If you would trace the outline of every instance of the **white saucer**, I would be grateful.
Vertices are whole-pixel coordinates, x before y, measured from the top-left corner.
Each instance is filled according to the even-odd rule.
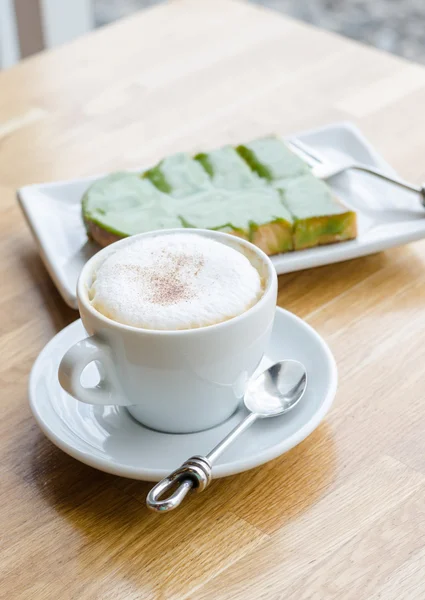
[[[30,406],[39,425],[49,439],[68,454],[88,465],[113,474],[148,481],[158,481],[194,454],[206,454],[242,418],[242,408],[223,424],[207,431],[190,434],[167,434],[148,429],[135,422],[125,408],[112,406],[102,407],[80,403],[62,390],[56,375],[61,357],[70,346],[87,335],[79,319],[56,335],[41,352],[32,369],[29,385]],[[238,473],[260,465],[282,454],[301,442],[319,425],[333,402],[337,384],[337,372],[334,359],[326,343],[311,327],[292,314],[278,307],[271,339],[259,371],[280,359],[293,358],[305,364],[308,375],[308,389],[302,402],[290,413],[281,417],[258,421],[235,442],[220,459],[213,469],[213,476],[217,478]],[[96,368],[89,366],[85,384],[96,383]]]

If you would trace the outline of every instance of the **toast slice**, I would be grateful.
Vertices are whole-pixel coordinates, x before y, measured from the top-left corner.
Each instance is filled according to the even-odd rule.
[[[230,146],[228,146],[206,153],[200,153],[194,157],[203,167],[209,175],[214,186],[218,188],[222,188],[230,190],[239,190],[249,188],[265,186],[265,182],[254,172],[242,158],[235,149]]]
[[[174,197],[183,198],[188,195],[199,191],[203,189],[212,187],[211,179],[206,171],[200,163],[184,153],[178,153],[164,159],[157,165],[144,173],[143,177],[151,181],[157,188],[157,189]]]
[[[305,162],[288,148],[283,141],[275,137],[268,137],[256,140],[247,144],[238,146],[237,151],[250,167],[255,172],[261,177],[269,181],[279,180],[289,178],[297,177],[309,172],[309,168]]]
[[[293,241],[294,250],[298,250],[353,239],[357,236],[357,220],[356,213],[348,209],[332,195],[330,188],[323,181],[316,179],[312,174],[308,173],[297,178],[281,180],[273,183],[280,192],[284,203],[294,218]]]
[[[194,158],[182,153],[168,157],[143,174],[115,173],[95,182],[87,191],[82,200],[83,219],[89,236],[104,246],[129,235],[159,229],[189,227],[224,231],[251,241],[269,255],[352,239],[357,235],[356,214],[344,206],[333,196],[329,187],[311,174],[309,167],[278,138],[271,137],[251,142],[235,149],[229,146],[198,155]]]
[[[205,191],[186,199],[186,204],[180,208],[179,216],[186,226],[228,232],[253,242],[269,255],[291,250],[293,246],[292,238],[293,220],[278,191],[270,187],[260,187],[241,190],[231,190],[217,189]]]
[[[82,200],[82,214],[88,235],[103,247],[118,240],[128,236],[156,229],[174,228],[182,226],[180,219],[170,205],[169,197],[159,191],[150,181],[141,179],[138,174],[122,173],[115,173],[97,181],[87,190]]]

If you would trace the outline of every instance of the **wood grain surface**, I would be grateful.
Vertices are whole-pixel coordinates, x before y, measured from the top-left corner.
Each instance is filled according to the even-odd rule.
[[[361,259],[280,277],[279,303],[312,324],[328,341],[338,362],[340,381],[336,402],[325,422],[296,449],[260,468],[218,482],[174,513],[163,517],[148,513],[143,502],[150,484],[112,477],[83,465],[58,450],[42,435],[30,413],[27,400],[27,379],[32,363],[47,340],[78,316],[62,302],[45,270],[15,200],[15,189],[23,184],[80,176],[147,163],[173,151],[198,149],[248,139],[277,130],[291,132],[336,121],[353,120],[400,173],[415,182],[425,178],[425,138],[422,125],[425,102],[425,72],[423,68],[244,3],[221,0],[175,0],[95,32],[53,52],[44,53],[0,74],[0,278],[1,408],[0,431],[0,597],[5,599],[104,600],[168,599],[419,600],[425,598],[425,434],[424,370],[425,358],[425,241]]]

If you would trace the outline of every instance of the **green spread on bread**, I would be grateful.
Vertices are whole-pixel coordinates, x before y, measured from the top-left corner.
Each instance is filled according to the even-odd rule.
[[[82,200],[83,217],[89,235],[103,246],[123,237],[152,230],[186,227],[192,227],[225,231],[252,241],[270,255],[356,238],[356,214],[342,205],[333,195],[326,183],[315,178],[307,165],[278,138],[268,137],[234,148],[228,146],[192,157],[183,153],[172,155],[144,173],[114,173],[97,181],[89,187]]]

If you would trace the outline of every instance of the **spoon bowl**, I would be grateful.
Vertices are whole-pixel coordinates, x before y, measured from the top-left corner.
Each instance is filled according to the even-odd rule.
[[[304,395],[307,385],[307,375],[305,367],[299,362],[295,360],[285,360],[274,364],[249,383],[244,398],[244,404],[249,411],[256,414],[261,418],[267,418],[282,415],[295,407]]]

